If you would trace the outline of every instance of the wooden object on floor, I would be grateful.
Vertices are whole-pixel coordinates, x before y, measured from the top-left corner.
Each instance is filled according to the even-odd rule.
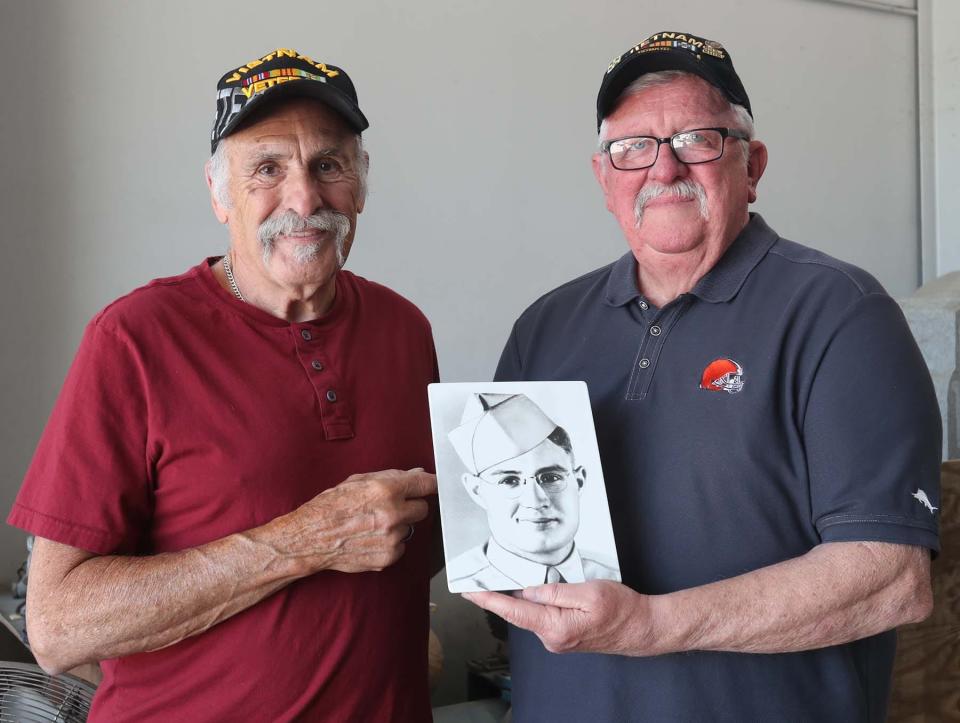
[[[941,553],[933,565],[934,610],[931,617],[921,623],[902,627],[898,632],[898,649],[895,664],[888,721],[892,723],[937,723],[960,720],[960,460],[950,460],[942,465],[940,523]]]

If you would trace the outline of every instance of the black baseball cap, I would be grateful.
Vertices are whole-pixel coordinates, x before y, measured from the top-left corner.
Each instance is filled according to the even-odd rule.
[[[597,125],[598,131],[602,121],[613,109],[614,104],[624,89],[634,80],[648,73],[669,70],[685,71],[699,76],[720,90],[732,103],[744,106],[752,117],[752,111],[747,94],[726,49],[718,42],[687,33],[663,31],[650,36],[611,61],[604,76],[597,98]]]
[[[217,84],[217,113],[211,137],[211,154],[215,151],[220,140],[234,132],[242,120],[268,103],[284,97],[303,96],[316,98],[337,112],[359,134],[370,125],[359,107],[356,91],[351,80],[342,68],[315,60],[292,49],[281,48],[224,74]]]

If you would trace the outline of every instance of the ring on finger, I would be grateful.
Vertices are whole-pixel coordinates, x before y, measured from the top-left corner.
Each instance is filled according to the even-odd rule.
[[[405,537],[404,537],[399,541],[403,543],[408,542],[414,537],[415,528],[412,524],[408,526],[408,532]]]

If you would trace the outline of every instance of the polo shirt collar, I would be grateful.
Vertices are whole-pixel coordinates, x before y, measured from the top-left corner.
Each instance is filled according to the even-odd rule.
[[[641,296],[638,286],[637,267],[637,261],[630,250],[614,263],[609,274],[605,294],[605,302],[611,306],[623,306],[634,301]]]
[[[722,257],[697,283],[690,292],[706,302],[715,303],[730,301],[742,287],[749,275],[764,257],[779,237],[765,222],[759,214],[750,214],[750,220]]]
[[[779,237],[765,222],[759,213],[751,213],[749,221],[719,261],[699,280],[690,293],[707,302],[716,303],[729,301],[735,296],[751,272],[764,257]],[[631,252],[627,252],[613,264],[606,284],[605,301],[609,306],[623,306],[643,296],[638,287],[636,260]]]

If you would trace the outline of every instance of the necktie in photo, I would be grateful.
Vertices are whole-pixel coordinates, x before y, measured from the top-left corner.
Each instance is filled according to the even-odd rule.
[[[560,573],[555,567],[549,566],[546,571],[545,582],[550,583],[566,582],[562,575]]]

